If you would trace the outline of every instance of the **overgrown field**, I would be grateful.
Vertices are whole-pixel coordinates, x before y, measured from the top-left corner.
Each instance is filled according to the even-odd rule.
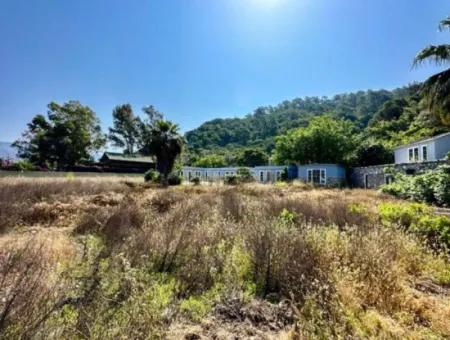
[[[448,220],[434,216],[433,210],[421,205],[405,203],[372,191],[313,189],[299,185],[181,186],[166,189],[104,179],[0,179],[0,339],[151,339],[155,338],[174,339],[285,339],[380,338],[442,339],[450,337],[450,265],[445,237]]]

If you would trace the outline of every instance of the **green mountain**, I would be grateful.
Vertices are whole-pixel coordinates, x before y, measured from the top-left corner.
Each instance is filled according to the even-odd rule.
[[[380,141],[385,144],[391,146],[416,138],[436,134],[444,128],[432,120],[427,112],[421,109],[420,83],[407,86],[393,90],[372,90],[341,94],[330,97],[309,97],[287,100],[275,106],[259,107],[253,113],[240,118],[216,119],[206,122],[196,129],[186,133],[189,149],[199,153],[221,152],[225,149],[230,150],[252,147],[260,148],[269,153],[273,150],[275,143],[275,137],[285,133],[291,129],[308,125],[309,120],[314,116],[327,114],[337,119],[346,119],[352,121],[360,132],[370,138]]]

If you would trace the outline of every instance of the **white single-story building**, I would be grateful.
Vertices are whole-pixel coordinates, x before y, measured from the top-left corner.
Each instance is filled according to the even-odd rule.
[[[281,180],[283,172],[288,168],[285,166],[257,166],[253,168],[253,177],[254,177],[256,181],[263,183],[275,182],[279,180]]]
[[[258,166],[251,168],[246,168],[257,182],[264,183],[272,183],[282,179],[283,172],[286,172],[289,179],[299,179],[305,182],[311,183],[315,185],[340,185],[346,182],[346,171],[344,166],[337,164],[308,164],[306,165],[276,166],[277,165],[262,166]],[[194,167],[183,167],[181,174],[184,180],[190,181],[197,176],[203,181],[219,181],[223,180],[228,176],[234,176],[238,174],[239,167],[208,168]]]
[[[185,180],[189,181],[194,178],[197,177],[204,181],[214,181],[223,180],[225,177],[230,176],[237,175],[238,167],[209,168],[195,167],[182,167],[182,176]]]

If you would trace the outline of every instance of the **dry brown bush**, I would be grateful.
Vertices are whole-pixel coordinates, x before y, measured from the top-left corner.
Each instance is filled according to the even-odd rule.
[[[58,262],[62,261],[72,254],[70,245],[62,238],[43,239],[26,236],[20,239],[3,243],[0,249],[0,338],[30,338],[39,334],[43,337],[43,326],[57,307],[57,303],[64,295],[65,284],[55,273],[55,268]]]
[[[119,182],[108,182],[100,180],[75,180],[51,179],[11,178],[4,178],[0,180],[0,233],[8,230],[22,221],[24,217],[26,222],[35,221],[52,221],[58,213],[54,211],[54,207],[37,206],[32,208],[33,204],[46,201],[51,202],[58,201],[62,203],[70,203],[74,197],[88,195],[97,195],[106,192],[127,192],[126,187]]]

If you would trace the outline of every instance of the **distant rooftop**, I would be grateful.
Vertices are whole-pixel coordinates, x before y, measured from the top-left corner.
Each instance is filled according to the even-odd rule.
[[[154,163],[155,161],[154,157],[150,156],[145,156],[138,154],[133,154],[129,155],[120,153],[112,152],[105,152],[101,159],[101,161],[109,160],[112,161],[134,162],[139,163]]]

